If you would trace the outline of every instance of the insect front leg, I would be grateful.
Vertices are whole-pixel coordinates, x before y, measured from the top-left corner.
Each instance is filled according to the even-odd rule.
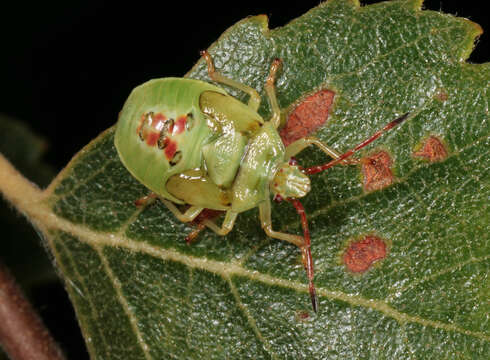
[[[298,140],[294,142],[287,146],[285,154],[285,158],[288,159],[296,155],[302,151],[310,145],[315,145],[327,155],[334,159],[338,159],[341,155],[337,151],[323,143],[315,137],[306,137]],[[346,159],[340,162],[340,164],[345,165],[355,165],[359,163],[359,160],[355,159]]]
[[[141,197],[134,202],[135,205],[139,207],[140,206],[149,205],[154,202],[157,197],[157,194],[152,192],[149,195]]]
[[[203,222],[204,226],[205,225],[219,235],[223,236],[227,234],[231,231],[234,226],[235,221],[237,217],[238,213],[230,210],[229,209],[226,213],[225,218],[223,222],[221,227],[215,224],[215,222],[209,219],[205,219]]]
[[[160,198],[161,202],[166,205],[169,210],[173,213],[176,218],[183,222],[189,222],[195,219],[204,209],[203,207],[194,206],[190,206],[184,213],[179,210],[172,202],[162,198]]]
[[[301,248],[304,242],[303,237],[297,235],[274,231],[272,228],[271,211],[271,205],[270,201],[269,194],[267,194],[266,200],[259,204],[259,215],[262,227],[267,236],[285,241],[293,244]]]
[[[247,93],[250,97],[247,105],[255,111],[257,111],[260,105],[261,99],[259,93],[254,89],[248,86],[227,77],[226,77],[215,70],[212,58],[209,53],[205,50],[201,51],[201,53],[207,64],[208,72],[209,77],[214,81],[237,89]]]

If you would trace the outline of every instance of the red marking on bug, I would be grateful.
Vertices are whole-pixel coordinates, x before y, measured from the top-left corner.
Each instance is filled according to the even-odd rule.
[[[140,121],[138,126],[136,130],[136,133],[139,135],[142,128],[143,127],[146,116],[146,114],[142,114],[140,118]]]
[[[380,151],[367,157],[361,158],[362,172],[364,180],[363,188],[367,191],[379,190],[391,185],[394,181],[394,177],[391,168],[392,164],[392,160],[389,154],[385,151]]]
[[[165,155],[168,160],[171,160],[174,156],[177,150],[177,143],[166,137],[165,136],[164,141],[165,148],[164,151]]]
[[[293,166],[297,166],[298,164],[298,160],[297,162],[296,158],[292,157],[289,160],[289,165]]]
[[[136,131],[138,135],[141,139],[145,141],[148,146],[152,147],[156,145],[160,136],[160,133],[164,127],[167,117],[161,113],[148,112],[143,114],[140,119],[140,121]]]
[[[369,235],[360,240],[350,243],[348,248],[345,251],[343,257],[343,261],[349,271],[356,273],[362,273],[368,270],[374,262],[384,259],[387,254],[387,247],[383,239],[373,235]]]
[[[283,197],[278,194],[277,194],[273,197],[273,201],[277,202],[278,203],[282,202],[284,200]],[[276,183],[275,186],[277,186]]]
[[[425,140],[422,144],[419,151],[414,152],[413,155],[415,157],[420,157],[425,159],[431,162],[437,162],[442,161],[447,158],[448,154],[446,148],[440,139],[434,136],[431,136]]]
[[[160,131],[163,129],[165,122],[167,119],[167,117],[161,113],[156,113],[155,115],[154,113],[151,119],[151,126],[155,129],[159,131]]]
[[[206,226],[204,223],[205,220],[212,220],[216,218],[224,212],[222,211],[210,209],[205,209],[190,223],[196,226],[196,229],[189,233],[185,239],[187,244],[191,244],[196,238],[199,234]]]
[[[150,132],[146,135],[146,139],[145,139],[148,146],[155,146],[159,138],[160,134],[156,132]]]
[[[333,91],[323,89],[305,98],[289,115],[286,125],[281,129],[280,134],[284,144],[286,146],[299,139],[306,137],[315,131],[327,121],[329,113],[335,94]]]
[[[173,127],[172,134],[174,135],[182,133],[185,130],[187,118],[185,115],[183,115],[178,118]]]

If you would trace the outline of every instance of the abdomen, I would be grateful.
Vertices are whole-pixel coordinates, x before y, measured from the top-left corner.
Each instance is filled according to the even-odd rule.
[[[139,86],[133,90],[126,102],[120,114],[115,135],[115,145],[122,161],[131,174],[152,191],[161,196],[177,203],[184,203],[169,193],[166,188],[166,183],[169,177],[201,166],[202,160],[201,150],[212,134],[199,107],[199,95],[206,90],[224,92],[222,89],[202,81],[177,78],[165,78],[150,81]]]

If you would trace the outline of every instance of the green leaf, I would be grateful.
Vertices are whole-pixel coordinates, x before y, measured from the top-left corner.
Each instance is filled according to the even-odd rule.
[[[393,158],[394,184],[379,191],[364,191],[360,166],[340,166],[312,177],[312,191],[304,200],[311,230],[319,313],[313,314],[309,300],[307,282],[297,247],[266,237],[260,227],[257,209],[241,214],[233,231],[223,238],[205,229],[195,244],[187,245],[183,239],[193,228],[177,221],[161,202],[137,209],[133,201],[149,192],[126,172],[113,146],[113,129],[108,129],[80,152],[44,193],[36,195],[39,201],[28,209],[22,195],[6,194],[44,234],[65,281],[92,357],[105,359],[222,358],[322,358],[361,359],[487,358],[490,349],[489,292],[488,274],[490,242],[488,237],[489,157],[489,95],[490,66],[464,63],[482,29],[470,21],[431,11],[420,11],[421,1],[393,1],[362,7],[355,1],[333,0],[323,3],[281,29],[268,30],[266,16],[249,17],[227,30],[209,50],[219,71],[262,92],[272,59],[281,58],[284,64],[277,83],[278,101],[286,116],[301,99],[319,89],[331,89],[337,94],[327,122],[315,135],[340,152],[351,148],[400,114],[411,112],[408,121],[365,149],[360,156],[369,156],[381,149]],[[388,254],[363,274],[353,274],[342,261],[350,242],[368,235],[378,236],[387,246]],[[274,229],[300,234],[301,224],[291,205],[275,203],[273,210]],[[424,161],[414,155],[431,135],[437,138],[448,153],[441,161]],[[302,164],[325,163],[325,155],[314,149],[307,149],[299,159]],[[209,79],[202,59],[187,75],[192,78]],[[266,118],[270,111],[265,100],[259,111]],[[231,93],[245,101],[244,95],[230,89]]]

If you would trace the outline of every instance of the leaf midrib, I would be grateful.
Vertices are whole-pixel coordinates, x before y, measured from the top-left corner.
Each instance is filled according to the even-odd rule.
[[[75,224],[57,216],[48,207],[41,203],[37,203],[37,206],[30,208],[31,221],[47,233],[47,230],[56,230],[71,234],[84,243],[96,249],[107,246],[122,248],[132,252],[142,253],[164,261],[170,261],[182,264],[192,269],[203,270],[218,275],[225,280],[231,279],[235,276],[249,279],[273,286],[280,286],[304,293],[309,293],[308,285],[297,281],[283,279],[245,268],[236,262],[226,262],[196,257],[181,253],[174,249],[163,249],[145,242],[132,240],[124,235],[116,235],[109,233],[98,232],[79,224]],[[348,294],[343,292],[330,290],[322,287],[317,287],[318,296],[323,296],[331,300],[339,300],[354,306],[359,306],[372,309],[382,313],[387,316],[396,320],[401,324],[414,323],[448,331],[453,331],[484,340],[490,341],[490,336],[484,333],[465,329],[458,326],[407,314],[393,308],[383,301],[365,298],[361,296]]]
[[[173,249],[162,249],[144,242],[136,241],[127,237],[121,229],[116,233],[110,233],[98,232],[79,224],[74,224],[54,214],[49,206],[43,205],[38,204],[45,209],[39,209],[38,215],[44,212],[51,215],[40,215],[51,220],[43,222],[47,228],[64,231],[76,236],[79,240],[91,246],[96,250],[103,246],[121,247],[131,251],[144,253],[164,261],[172,261],[180,263],[194,269],[199,269],[214,273],[226,280],[232,282],[233,275],[275,286],[282,286],[300,292],[308,292],[307,286],[299,282],[281,279],[256,271],[249,270],[242,266],[243,259],[239,262],[227,262],[204,259],[181,253]],[[449,331],[453,331],[489,341],[490,336],[481,332],[471,331],[454,325],[402,313],[391,307],[384,300],[372,300],[356,295],[352,295],[337,291],[333,291],[323,288],[318,288],[318,294],[333,300],[343,301],[351,305],[374,309],[396,320],[400,323],[415,323]],[[348,199],[338,203],[332,203],[315,211],[309,215],[312,219],[339,205],[358,200],[369,193],[364,193],[357,197]],[[485,140],[489,136],[484,136],[451,153],[448,158],[458,156],[466,150]],[[424,164],[414,168],[402,178],[397,178],[397,183],[404,183],[415,172],[430,165]],[[448,270],[444,270],[439,273],[443,274],[470,263],[485,261],[488,257],[482,258],[473,258]],[[53,191],[56,187],[52,185],[42,192],[40,198],[47,199],[54,196]],[[137,326],[133,318],[132,326]],[[65,194],[54,197],[65,197]],[[126,299],[120,299],[123,304]],[[122,293],[118,297],[124,297]],[[52,183],[57,183],[57,179]]]
[[[55,214],[49,206],[48,195],[52,186],[43,192],[23,177],[16,170],[4,157],[0,155],[0,189],[16,208],[27,216],[33,224],[46,234],[53,230],[71,234],[84,243],[99,251],[106,246],[123,248],[129,251],[143,253],[164,261],[171,261],[180,263],[192,269],[199,269],[219,275],[225,280],[232,281],[234,276],[242,277],[274,286],[280,286],[304,293],[308,293],[308,286],[297,281],[283,279],[247,269],[235,262],[226,262],[204,259],[180,253],[174,249],[163,249],[144,242],[135,241],[122,234],[117,234],[98,232],[82,225],[73,223]],[[349,294],[320,287],[316,289],[318,294],[332,300],[342,301],[354,306],[359,306],[372,309],[396,320],[401,324],[414,323],[435,328],[459,333],[490,342],[490,336],[485,333],[467,330],[458,326],[406,314],[396,310],[383,301],[367,299],[361,296]],[[127,302],[122,291],[118,295],[120,303]],[[137,327],[137,319],[133,319],[133,324]]]

